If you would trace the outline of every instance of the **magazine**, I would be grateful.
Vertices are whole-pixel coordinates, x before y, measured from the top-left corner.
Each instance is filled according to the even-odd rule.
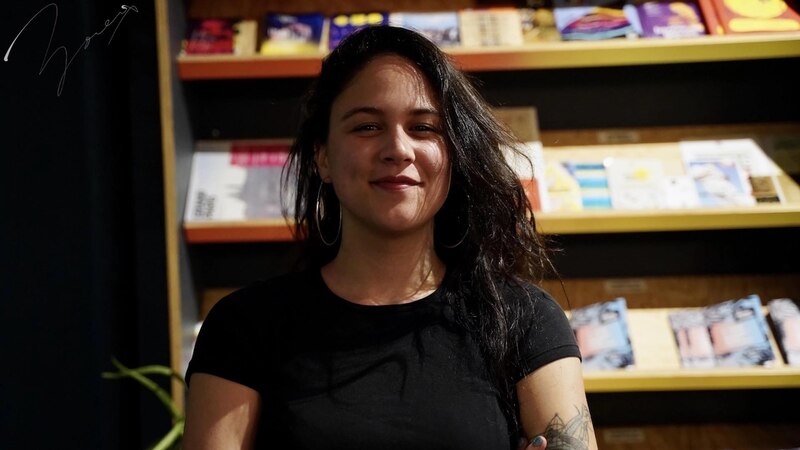
[[[185,37],[182,42],[182,51],[188,55],[226,54],[245,55],[251,55],[255,53],[255,49],[257,29],[257,22],[253,20],[243,20],[236,18],[208,18],[189,21]]]
[[[184,216],[186,222],[211,221],[230,221],[254,219],[282,218],[284,204],[290,215],[293,203],[293,182],[283,187],[281,177],[283,168],[287,160],[290,142],[281,140],[258,140],[254,141],[198,141],[193,157],[188,194]],[[286,196],[282,203],[281,195]]]
[[[664,173],[662,162],[656,159],[609,158],[606,163],[611,201],[614,209],[640,210],[645,209],[660,209],[667,207],[666,186],[667,182]]]
[[[625,298],[620,297],[613,300],[597,303],[580,308],[571,311],[570,323],[579,346],[583,360],[582,364],[585,370],[597,370],[626,368],[634,365],[634,357],[628,329],[627,316],[627,306]]]
[[[788,298],[771,299],[767,304],[768,312],[771,320],[774,326],[777,342],[783,354],[786,363],[791,366],[800,366],[800,309],[795,301]]]
[[[460,44],[458,13],[454,11],[446,11],[442,12],[394,12],[389,15],[389,21],[390,25],[408,28],[418,32],[422,34],[441,47],[445,47],[456,46]]]
[[[264,27],[260,53],[264,55],[285,54],[319,53],[324,50],[323,41],[327,20],[323,15],[318,13],[300,14],[280,14],[270,13],[265,16],[263,23]]]
[[[762,365],[772,365],[776,359],[769,341],[766,320],[762,312],[761,298],[756,294],[736,300],[731,300],[707,307],[703,311],[714,351],[716,365],[722,367],[732,367]]]
[[[328,46],[330,50],[336,48],[343,39],[357,30],[373,25],[388,25],[389,13],[376,11],[374,12],[344,13],[335,15],[330,19],[328,41]]]
[[[676,342],[682,367],[687,368],[709,368],[715,366],[715,356],[710,336],[702,309],[688,309],[675,312],[668,315],[668,319]]]

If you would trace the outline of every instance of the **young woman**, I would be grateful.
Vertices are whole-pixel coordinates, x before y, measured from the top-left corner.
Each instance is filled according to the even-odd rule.
[[[290,169],[297,181],[295,215],[297,230],[309,249],[303,269],[241,289],[217,303],[204,322],[187,375],[190,383],[184,449],[252,448],[355,449],[512,449],[518,447],[561,449],[594,449],[596,444],[584,390],[578,348],[562,308],[534,284],[551,264],[534,226],[533,212],[517,177],[506,161],[503,149],[515,146],[514,138],[496,120],[476,90],[437,47],[419,34],[398,27],[371,27],[351,35],[328,56],[306,103],[305,117],[292,150]]]

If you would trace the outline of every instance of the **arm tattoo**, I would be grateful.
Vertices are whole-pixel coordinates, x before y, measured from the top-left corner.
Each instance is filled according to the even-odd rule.
[[[557,414],[551,419],[542,435],[547,439],[547,450],[584,450],[589,449],[590,435],[593,431],[589,410],[585,404],[580,407],[576,405],[577,415],[566,422]]]

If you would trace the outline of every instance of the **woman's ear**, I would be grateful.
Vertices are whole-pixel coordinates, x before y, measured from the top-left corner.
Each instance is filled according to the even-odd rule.
[[[320,178],[324,181],[329,179],[329,171],[328,158],[327,147],[322,144],[315,144],[315,161]]]

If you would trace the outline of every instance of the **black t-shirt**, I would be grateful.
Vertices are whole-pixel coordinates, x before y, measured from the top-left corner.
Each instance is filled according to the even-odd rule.
[[[256,439],[256,448],[293,449],[434,449],[481,450],[508,449],[512,441],[498,392],[491,382],[477,343],[456,321],[440,290],[412,303],[382,306],[358,305],[338,297],[327,288],[318,270],[289,274],[243,288],[222,299],[211,309],[200,331],[186,377],[190,383],[193,372],[209,373],[249,387],[260,392],[262,403]],[[505,289],[505,301],[526,302],[525,315],[518,320],[525,328],[514,382],[551,361],[580,354],[565,314],[552,298],[531,284],[524,289]]]

